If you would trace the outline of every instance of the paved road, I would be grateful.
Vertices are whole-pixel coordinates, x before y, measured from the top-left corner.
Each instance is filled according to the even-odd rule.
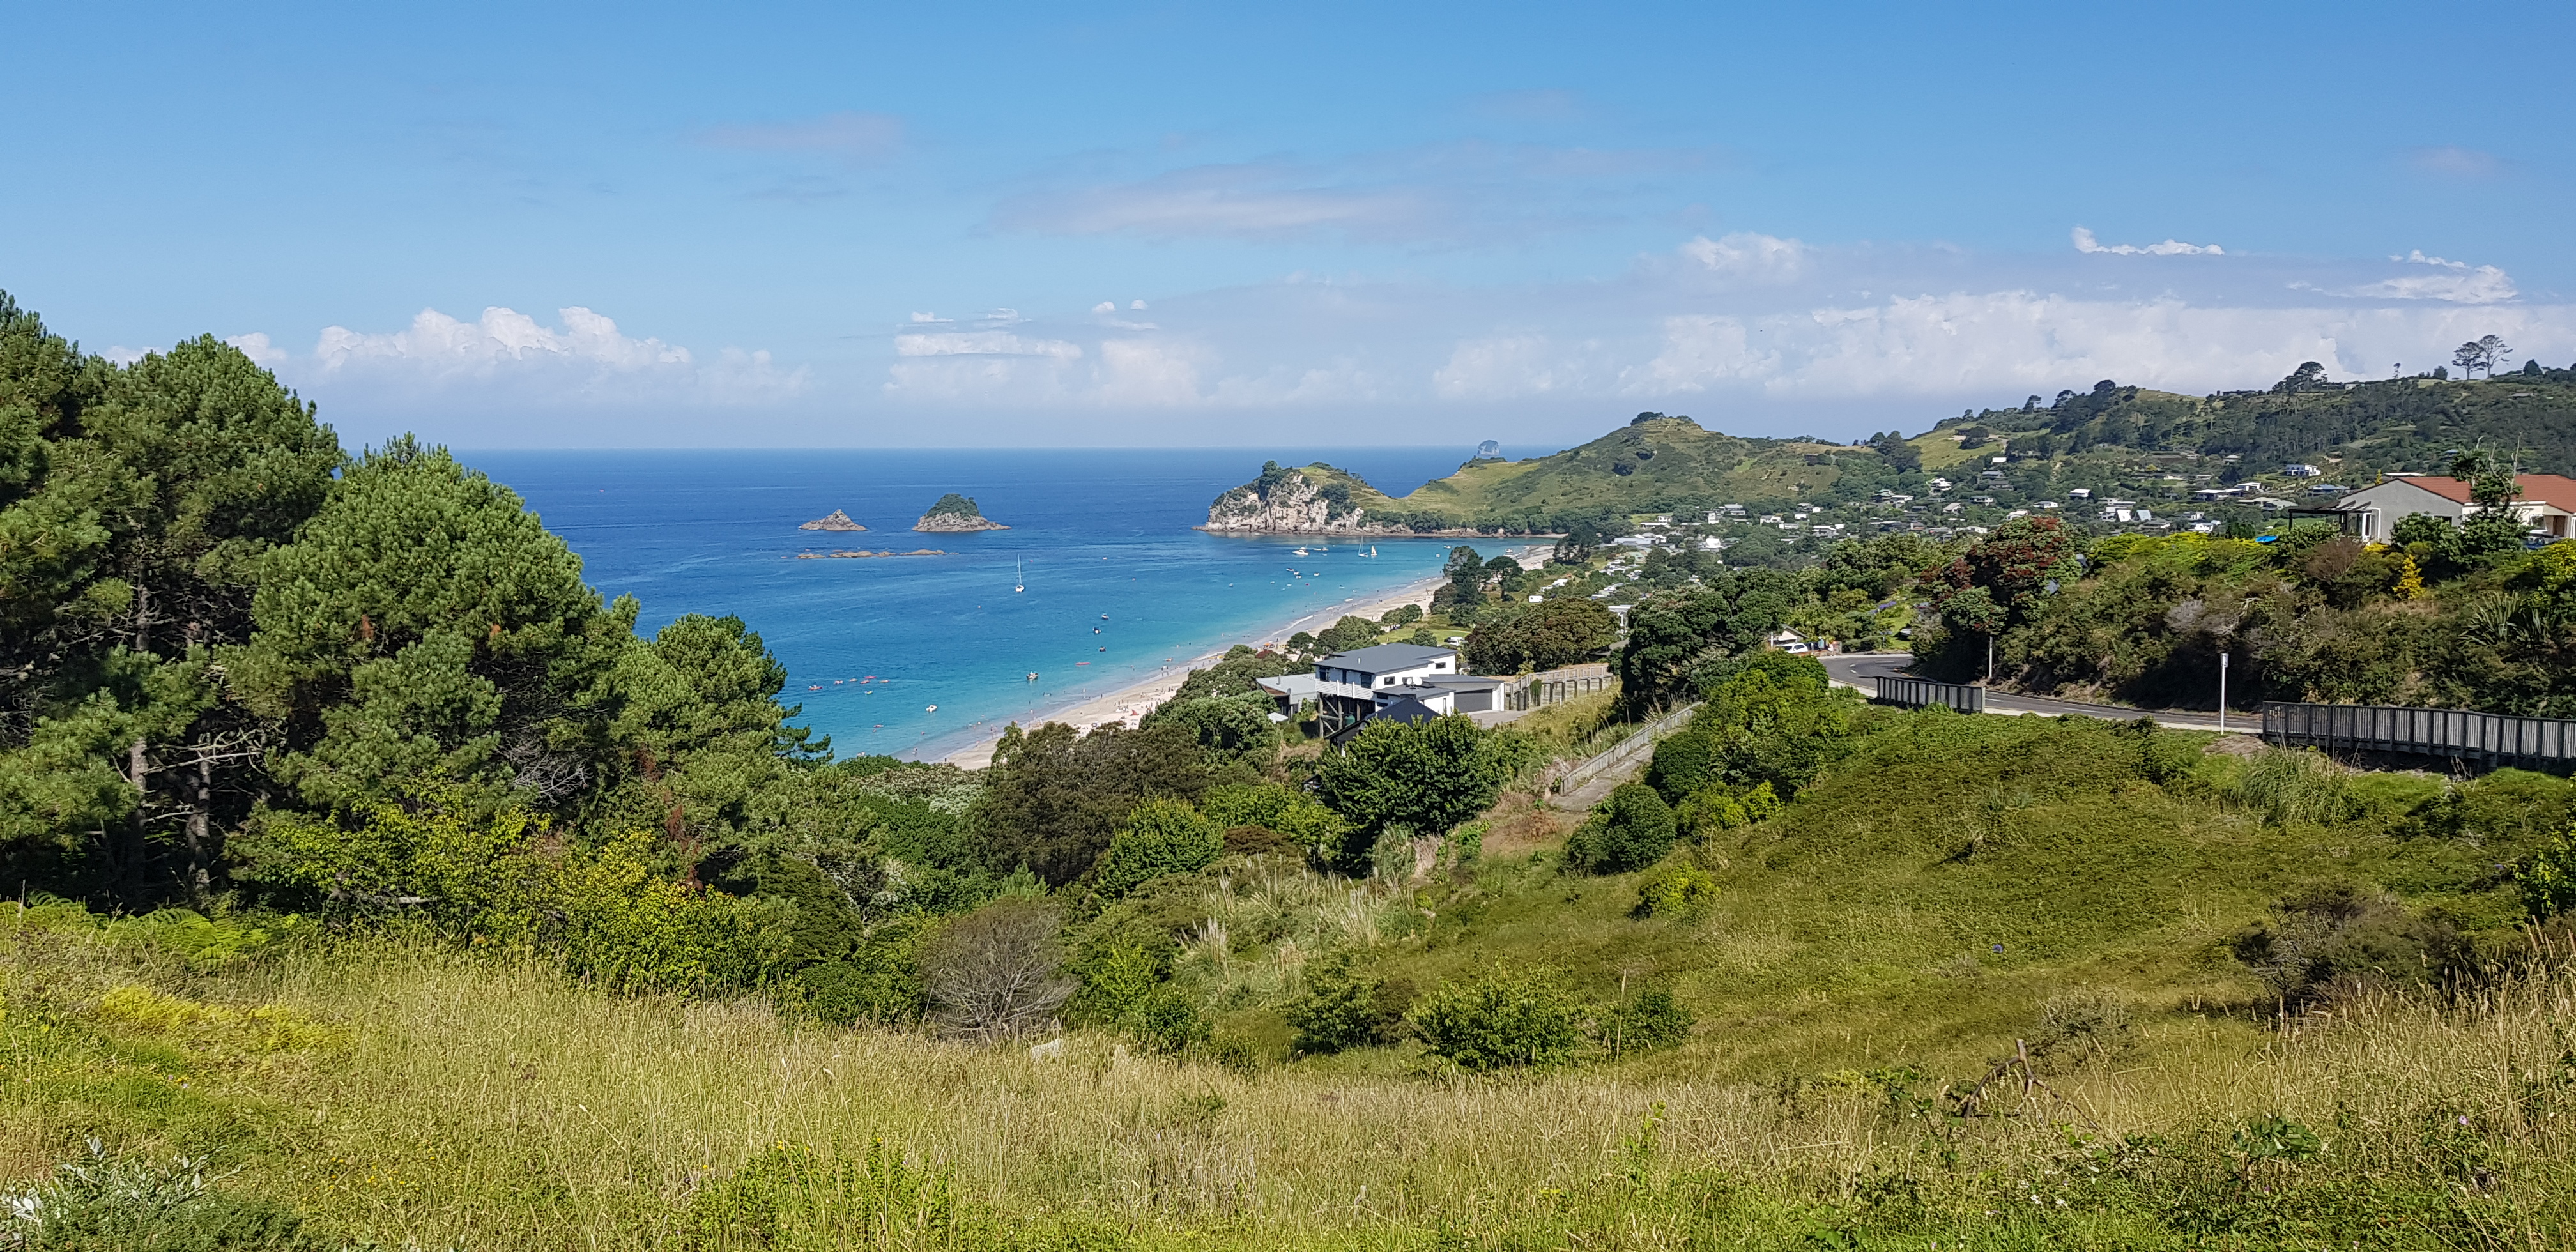
[[[2214,713],[2188,710],[2142,710],[2015,694],[1990,690],[1986,700],[1987,713],[2055,716],[2069,714],[2127,721],[2143,715],[2152,716],[2159,724],[2184,729],[2221,730]],[[1865,653],[1819,656],[1836,683],[1852,686],[1874,696],[1875,684],[1866,680],[1882,676],[1902,676],[1913,658],[1906,653]],[[2250,710],[2229,712],[2225,729],[2231,732],[2260,733],[2260,715]]]

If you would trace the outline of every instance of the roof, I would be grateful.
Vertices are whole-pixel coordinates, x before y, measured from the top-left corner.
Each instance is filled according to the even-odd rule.
[[[1364,717],[1330,736],[1332,742],[1340,744],[1369,724],[1389,720],[1409,724],[1418,724],[1436,720],[1443,715],[1409,696],[1381,706]]]
[[[1374,673],[1415,667],[1443,657],[1455,658],[1453,649],[1411,644],[1383,644],[1351,651],[1332,654],[1322,658],[1318,663],[1365,672]]]
[[[2523,474],[2516,476],[2518,500],[2545,504],[2563,511],[2576,513],[2576,479],[2554,474]],[[2472,490],[2469,482],[2452,476],[2411,476],[2398,480],[2423,489],[2460,504],[2472,503]]]

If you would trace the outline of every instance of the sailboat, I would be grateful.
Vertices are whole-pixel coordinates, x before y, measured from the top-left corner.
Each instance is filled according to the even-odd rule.
[[[1024,575],[1024,569],[1020,558],[1015,558],[1015,580],[1014,593],[1025,592]]]
[[[1373,544],[1366,555],[1371,558],[1374,558],[1378,555]]]

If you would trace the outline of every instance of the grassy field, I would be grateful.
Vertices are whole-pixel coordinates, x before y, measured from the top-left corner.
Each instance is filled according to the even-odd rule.
[[[1482,859],[1408,886],[1339,882],[1276,863],[1226,863],[1204,879],[1180,973],[1251,1053],[1150,1057],[1113,1034],[1076,1032],[1058,1056],[800,1024],[760,1002],[611,998],[527,962],[396,939],[326,941],[169,919],[104,925],[64,907],[20,912],[7,973],[0,1172],[32,1181],[94,1136],[115,1160],[204,1155],[223,1192],[300,1213],[323,1239],[441,1248],[1187,1247],[1192,1248],[2541,1248],[2566,1246],[2576,1219],[2576,1060],[2564,939],[2535,931],[2510,961],[2449,987],[2360,986],[2288,1018],[2226,944],[2285,894],[2322,881],[2368,882],[2424,914],[2473,920],[2498,900],[2491,864],[2567,786],[2527,776],[2464,793],[2423,776],[2359,777],[2170,751],[2158,783],[2104,724],[1910,714],[1776,818],[1676,854],[1716,878],[1716,904],[1687,921],[1636,917],[1638,876],[1568,874],[1552,847]],[[1603,1003],[1640,984],[1670,985],[1699,1021],[1679,1048],[1531,1074],[1474,1078],[1437,1066],[1414,1044],[1290,1058],[1280,1014],[1313,956],[1335,950],[1419,987],[1496,970],[1556,970],[1571,992]]]

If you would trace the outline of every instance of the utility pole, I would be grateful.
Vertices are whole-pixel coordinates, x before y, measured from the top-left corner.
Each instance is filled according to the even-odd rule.
[[[2227,705],[2226,692],[2227,676],[2229,664],[2229,654],[2223,651],[2220,656],[2218,699],[2218,727],[2221,732],[2225,732]]]
[[[1986,639],[1986,669],[1985,682],[1987,686],[1991,687],[1994,674],[1994,659],[1993,655],[1994,637],[1990,631]]]

